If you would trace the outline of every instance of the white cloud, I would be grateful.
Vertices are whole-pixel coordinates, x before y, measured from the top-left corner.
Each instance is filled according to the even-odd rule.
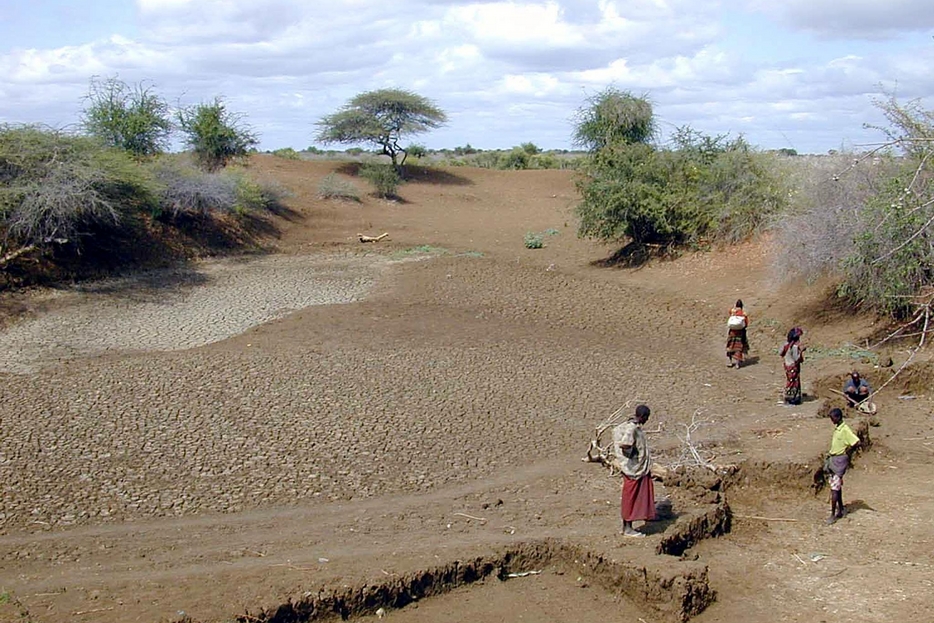
[[[526,74],[522,75],[507,75],[503,78],[501,91],[503,95],[526,95],[540,98],[548,95],[554,92],[560,88],[561,84],[559,80],[553,76],[546,74]]]
[[[263,148],[310,145],[316,121],[361,91],[390,86],[414,89],[436,101],[450,116],[448,127],[418,139],[431,146],[507,147],[530,140],[544,147],[569,147],[570,117],[588,95],[610,84],[649,95],[666,126],[690,124],[707,132],[743,131],[754,144],[786,146],[790,136],[798,149],[824,150],[862,132],[862,122],[874,120],[870,96],[883,84],[910,98],[934,94],[934,47],[906,36],[931,23],[934,3],[802,0],[777,3],[760,0],[723,0],[723,6],[750,8],[794,28],[861,39],[824,40],[798,34],[792,53],[772,59],[732,45],[720,2],[685,0],[396,0],[391,3],[369,0],[137,0],[136,29],[70,46],[0,49],[0,121],[40,121],[60,125],[77,121],[90,76],[117,76],[131,83],[149,79],[169,102],[192,103],[223,95],[232,110],[243,113],[261,136]]]
[[[928,0],[785,0],[779,3],[772,0],[752,0],[750,7],[774,17],[795,28],[815,33],[828,38],[850,38],[855,37],[873,39],[894,37],[906,31],[924,31],[934,28],[934,4]]]

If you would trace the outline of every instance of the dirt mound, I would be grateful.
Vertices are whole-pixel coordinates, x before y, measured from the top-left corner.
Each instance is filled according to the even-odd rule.
[[[686,621],[704,610],[716,597],[708,585],[706,567],[695,563],[676,561],[654,561],[646,565],[618,560],[557,541],[541,541],[521,544],[501,552],[418,571],[377,585],[370,584],[322,591],[296,602],[288,602],[272,609],[244,614],[236,619],[242,623],[288,623],[326,619],[337,615],[343,619],[373,615],[379,610],[399,609],[416,602],[494,577],[502,582],[544,572],[586,579],[651,611],[652,616],[664,621]]]

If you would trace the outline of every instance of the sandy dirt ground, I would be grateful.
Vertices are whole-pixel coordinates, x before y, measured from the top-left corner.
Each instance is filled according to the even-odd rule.
[[[847,518],[825,527],[829,504],[797,479],[766,474],[816,462],[829,443],[831,424],[817,414],[854,365],[879,387],[907,357],[904,345],[884,354],[895,361],[886,369],[847,355],[878,329],[872,320],[826,306],[821,285],[777,284],[765,241],[631,269],[604,265],[616,249],[575,238],[573,174],[559,171],[504,172],[453,168],[420,176],[399,188],[402,201],[335,202],[316,198],[318,182],[338,165],[256,157],[252,167],[291,188],[296,218],[283,222],[271,256],[204,260],[179,269],[31,294],[0,336],[0,621],[222,621],[289,620],[280,607],[330,593],[391,584],[427,571],[437,578],[469,561],[489,560],[530,543],[561,543],[610,563],[641,569],[702,569],[718,598],[692,620],[704,623],[793,621],[924,620],[930,611],[934,573],[932,371],[924,353],[878,396],[879,413],[869,428],[874,442],[846,477]],[[627,400],[651,405],[650,443],[660,464],[678,463],[687,425],[699,421],[691,439],[718,464],[741,466],[752,477],[725,492],[733,516],[728,534],[702,541],[678,558],[655,553],[681,521],[648,523],[644,540],[619,537],[619,479],[600,466],[581,462],[594,427]],[[372,604],[342,614],[351,620],[438,621],[577,621],[594,618],[661,621],[671,616],[575,567],[584,559],[542,556],[534,574],[505,579],[492,574],[414,603]],[[799,408],[781,405],[783,377],[777,351],[788,327],[803,325],[811,354],[803,372],[806,400]],[[725,315],[739,296],[751,317],[751,362],[740,370],[726,369]],[[659,483],[656,497],[673,499],[675,515],[690,515],[686,499]],[[525,249],[526,232],[544,233],[545,248]],[[385,233],[387,240],[362,246],[356,235]]]

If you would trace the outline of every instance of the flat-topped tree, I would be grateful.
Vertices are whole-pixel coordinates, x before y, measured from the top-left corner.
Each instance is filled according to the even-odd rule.
[[[407,153],[400,145],[400,141],[405,137],[422,133],[442,126],[447,120],[447,115],[430,100],[413,92],[399,89],[382,89],[357,94],[338,112],[323,117],[316,125],[320,128],[316,141],[326,144],[336,143],[349,144],[369,143],[382,147],[382,154],[389,156],[394,166],[404,164]],[[401,152],[402,162],[397,160]]]

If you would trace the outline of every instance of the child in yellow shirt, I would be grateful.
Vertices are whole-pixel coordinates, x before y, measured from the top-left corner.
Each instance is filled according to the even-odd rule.
[[[860,440],[843,420],[843,414],[840,408],[835,408],[830,411],[829,416],[835,427],[829,452],[828,465],[830,473],[829,478],[831,493],[831,514],[826,522],[829,526],[845,515],[845,508],[842,497],[843,477],[849,466],[849,451],[859,444]]]

